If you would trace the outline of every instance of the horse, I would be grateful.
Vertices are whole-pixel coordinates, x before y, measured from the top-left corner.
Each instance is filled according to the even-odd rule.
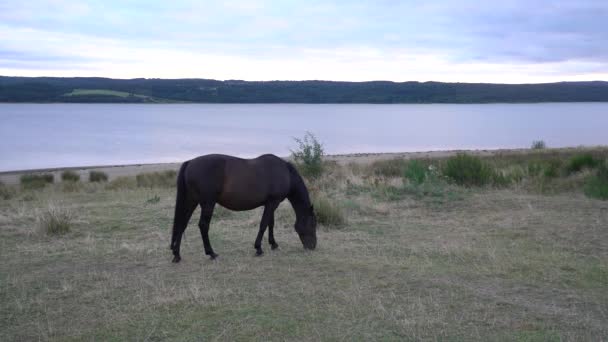
[[[177,177],[177,190],[175,210],[170,249],[173,253],[173,263],[181,261],[180,248],[182,236],[194,211],[199,204],[201,208],[201,216],[198,224],[203,242],[205,254],[212,260],[218,257],[211,246],[208,233],[215,205],[219,203],[223,207],[235,211],[246,211],[265,206],[254,245],[258,257],[264,253],[261,246],[266,227],[269,229],[268,242],[273,250],[279,247],[273,235],[274,221],[274,212],[282,201],[287,198],[291,204],[296,216],[294,227],[305,249],[314,250],[317,242],[316,233],[316,215],[303,179],[292,164],[272,154],[268,154],[252,159],[246,159],[220,154],[212,154],[197,157],[182,164]]]

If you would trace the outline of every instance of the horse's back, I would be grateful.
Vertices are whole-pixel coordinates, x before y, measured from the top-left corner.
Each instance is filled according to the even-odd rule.
[[[289,170],[286,162],[277,156],[268,154],[252,159],[246,159],[220,154],[214,154],[198,157],[188,162],[186,173],[187,186],[194,188],[194,195],[202,200],[206,198],[213,198],[224,207],[235,210],[249,210],[260,206],[271,200],[282,200],[287,196],[290,186],[290,179]]]

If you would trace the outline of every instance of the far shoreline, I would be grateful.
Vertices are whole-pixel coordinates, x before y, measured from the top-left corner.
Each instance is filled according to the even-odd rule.
[[[332,161],[342,164],[356,163],[363,164],[369,164],[377,161],[393,159],[441,159],[450,157],[460,153],[465,153],[481,157],[487,157],[503,155],[522,155],[534,153],[543,154],[575,152],[582,152],[608,150],[608,145],[601,145],[597,146],[587,146],[535,149],[526,148],[504,149],[477,149],[469,150],[463,149],[408,152],[381,152],[336,154],[326,155],[325,160]],[[88,172],[93,170],[107,173],[110,180],[123,176],[133,176],[145,172],[159,172],[178,169],[182,162],[168,162],[164,163],[148,163],[82,166],[31,169],[0,171],[0,181],[6,184],[18,184],[20,175],[26,174],[53,173],[57,182],[61,179],[61,172],[68,170],[79,172],[82,179],[87,179]],[[290,159],[289,157],[281,156],[285,159]]]

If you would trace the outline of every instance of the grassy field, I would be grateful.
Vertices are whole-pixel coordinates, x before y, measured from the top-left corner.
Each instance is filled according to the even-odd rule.
[[[73,96],[92,95],[115,96],[122,97],[126,97],[130,95],[130,93],[121,91],[117,91],[104,89],[75,89],[71,92],[64,95],[67,96]]]
[[[401,175],[402,161],[387,161],[370,164],[327,165],[321,179],[307,182],[316,200],[323,198],[346,220],[343,224],[320,226],[316,251],[304,251],[293,228],[294,217],[287,202],[278,209],[275,236],[281,248],[271,251],[265,238],[263,257],[254,257],[254,241],[262,211],[237,212],[217,208],[210,229],[211,244],[220,256],[215,262],[204,256],[195,212],[182,245],[182,263],[172,265],[169,243],[176,189],[124,178],[114,183],[56,183],[37,190],[15,188],[0,201],[0,340],[143,340],[147,341],[168,340],[395,340],[600,341],[608,339],[608,202],[584,196],[583,187],[590,170],[552,177],[550,162],[536,170],[531,164],[544,162],[548,158],[562,158],[566,170],[568,156],[546,154],[514,157],[502,156],[486,159],[508,178],[482,187],[457,186],[433,171],[441,170],[444,160],[420,160],[429,173],[422,182],[411,182]],[[49,235],[40,230],[49,206],[63,210],[71,227],[66,234]]]

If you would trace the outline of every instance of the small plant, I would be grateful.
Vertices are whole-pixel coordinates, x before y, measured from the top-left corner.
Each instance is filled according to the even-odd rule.
[[[604,200],[608,200],[608,166],[606,163],[602,163],[596,170],[596,174],[588,178],[585,185],[584,192],[588,197],[600,199]]]
[[[137,187],[146,187],[150,188],[157,187],[174,187],[176,184],[176,180],[177,174],[175,170],[166,170],[168,171],[159,172],[141,173],[136,176]]]
[[[108,176],[105,172],[99,171],[90,171],[89,174],[89,182],[104,182],[108,181]]]
[[[542,140],[532,141],[531,149],[539,150],[547,148],[546,147],[546,145],[544,141]]]
[[[324,150],[322,145],[311,132],[307,132],[303,139],[295,138],[294,139],[298,146],[297,150],[291,150],[293,158],[298,168],[303,174],[306,177],[316,178],[320,176],[323,170],[323,162]]]
[[[444,168],[444,174],[451,179],[458,185],[471,186],[482,186],[488,184],[492,179],[494,173],[492,168],[478,157],[472,156],[465,154],[459,154],[448,159]]]
[[[79,174],[75,172],[70,170],[66,170],[61,173],[61,177],[62,181],[67,182],[77,182],[80,180],[80,176]]]
[[[52,184],[54,181],[54,175],[49,173],[44,174],[26,174],[21,176],[20,179],[21,186],[25,189],[39,189],[43,188],[48,184]]]
[[[554,178],[558,177],[560,172],[559,171],[562,165],[562,161],[559,159],[552,159],[547,162],[544,168],[543,174],[545,178]]]
[[[40,226],[41,230],[47,234],[52,235],[59,235],[67,233],[71,230],[73,223],[74,216],[73,216],[72,212],[65,208],[59,207],[53,205],[49,205],[49,207],[40,214],[39,219]]]
[[[337,227],[342,226],[347,222],[341,208],[334,204],[327,198],[321,195],[314,198],[313,202],[315,213],[317,217],[317,222],[325,226],[330,226]]]
[[[586,153],[578,155],[572,157],[566,167],[567,174],[570,174],[578,172],[585,168],[589,168],[591,169],[596,167],[600,162],[594,158],[591,154]]]
[[[404,177],[414,184],[420,185],[425,181],[426,177],[427,170],[421,162],[417,160],[411,160],[407,165],[404,172]]]

